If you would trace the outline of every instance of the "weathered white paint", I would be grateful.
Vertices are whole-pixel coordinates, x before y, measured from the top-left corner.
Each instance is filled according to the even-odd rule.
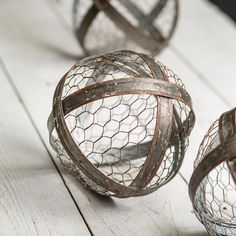
[[[20,95],[42,138],[50,150],[47,139],[46,120],[51,108],[52,95],[58,81],[74,62],[81,51],[68,25],[71,16],[70,9],[71,1],[58,1],[59,3],[45,1],[27,0],[20,0],[16,2],[10,1],[2,1],[0,11],[1,18],[0,25],[1,32],[0,43],[0,55]],[[234,82],[231,76],[228,81],[231,86],[219,79],[222,72],[226,76],[217,56],[221,56],[220,62],[226,62],[229,75],[233,75],[232,67],[233,61],[228,66],[227,59],[234,56],[228,48],[225,52],[224,47],[233,48],[235,40],[227,41],[227,47],[224,43],[224,36],[217,37],[218,41],[213,43],[221,45],[218,53],[218,46],[213,48],[207,29],[201,29],[207,27],[211,30],[214,19],[226,28],[234,39],[235,33],[232,25],[220,14],[216,10],[209,8],[205,1],[182,0],[181,12],[182,16],[171,47],[163,52],[158,58],[170,67],[183,79],[193,99],[197,120],[196,126],[192,136],[189,150],[180,173],[187,179],[191,176],[192,164],[199,144],[210,123],[231,105],[226,102],[234,96],[232,87]],[[64,173],[58,165],[65,181],[90,229],[96,235],[193,235],[207,235],[201,225],[191,211],[191,204],[188,197],[187,186],[181,177],[177,176],[174,180],[155,193],[145,197],[130,199],[109,199],[97,196],[85,190]],[[49,178],[46,173],[39,177],[47,179],[43,189],[48,189],[48,194],[52,192],[49,209],[55,212],[55,220],[63,221],[61,233],[69,231],[73,235],[85,235],[87,231],[80,217],[79,212],[74,212],[76,208],[68,196],[66,186],[62,183],[51,162],[42,144],[38,141],[38,150],[35,155],[45,152],[44,159],[51,165],[54,176]],[[22,153],[24,144],[32,145],[33,141],[25,133],[25,141],[17,147]],[[46,186],[52,182],[54,178],[62,184],[56,190]],[[191,29],[195,29],[203,40],[194,41]],[[212,23],[198,25],[200,15]],[[198,52],[207,46],[213,52],[206,55]],[[62,217],[58,212],[63,208],[72,215]],[[24,234],[38,235],[24,226]],[[43,213],[38,210],[33,213],[38,221]],[[29,164],[29,172],[23,172],[33,178],[32,169]],[[16,217],[24,212],[19,210],[18,214],[9,213],[10,217]],[[27,182],[26,179],[18,177],[24,186]],[[6,150],[11,148],[12,139],[10,139]],[[27,218],[31,208],[25,207]],[[57,231],[58,224],[52,225],[48,224]],[[25,126],[32,128],[29,119]],[[211,75],[208,67],[215,68]],[[11,225],[8,221],[5,225],[8,229]],[[3,213],[3,219],[7,219],[8,215]],[[41,185],[37,186],[35,181],[35,188],[39,190]],[[38,223],[40,230],[45,228]],[[222,88],[219,91],[215,92],[215,88]],[[41,169],[45,172],[49,166]],[[29,194],[29,199],[36,195]],[[228,96],[224,100],[221,95]],[[60,198],[63,194],[68,197]],[[209,59],[210,55],[215,58]],[[15,101],[12,105],[19,103]],[[20,223],[25,221],[19,219]],[[214,78],[218,78],[215,83]],[[40,231],[40,235],[45,235]],[[16,133],[14,137],[18,137]]]
[[[0,106],[1,110],[0,123],[0,235],[56,235],[78,235],[79,230],[84,235],[90,235],[88,230],[70,195],[42,143],[23,107],[13,90],[10,85],[0,60]]]

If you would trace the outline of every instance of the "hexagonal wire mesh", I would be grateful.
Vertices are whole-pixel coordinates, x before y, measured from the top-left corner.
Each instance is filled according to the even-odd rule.
[[[124,197],[144,195],[154,191],[169,181],[177,172],[182,162],[188,143],[188,136],[194,124],[194,115],[191,109],[191,100],[181,81],[173,72],[144,54],[140,54],[130,51],[119,51],[119,52],[85,58],[77,63],[65,76],[60,82],[55,93],[53,112],[49,119],[50,141],[66,169],[75,177],[81,181],[89,188],[101,194]]]
[[[75,34],[86,55],[91,54],[102,53],[122,49],[135,49],[139,46],[138,50],[143,48],[153,55],[157,54],[159,51],[167,45],[175,29],[178,16],[178,0],[138,0],[140,1],[129,0],[75,0],[73,8],[73,23]]]
[[[198,154],[194,164],[195,169],[189,185],[191,199],[192,199],[195,212],[198,218],[205,226],[210,235],[215,236],[229,235],[231,236],[236,235],[236,157],[236,130],[235,109],[223,114],[219,120],[215,121],[206,134],[200,146]]]

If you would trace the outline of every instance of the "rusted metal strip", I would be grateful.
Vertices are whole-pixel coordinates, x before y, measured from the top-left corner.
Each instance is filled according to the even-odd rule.
[[[109,81],[107,81],[91,85],[85,88],[75,92],[64,99],[63,102],[64,113],[66,114],[78,107],[99,99],[104,98],[110,96],[115,96],[127,94],[139,94],[143,93],[161,96],[178,100],[182,102],[191,108],[192,104],[191,99],[188,93],[181,87],[179,87],[172,83],[164,81],[150,79],[136,78],[132,78],[128,79],[120,79]]]
[[[64,117],[63,107],[61,101],[61,96],[64,84],[64,79],[60,81],[57,87],[54,95],[53,104],[53,111],[54,123],[56,130],[61,142],[67,153],[73,161],[79,168],[82,172],[99,185],[106,189],[115,193],[116,194],[120,194],[125,197],[128,196],[130,191],[129,188],[114,181],[105,175],[101,172],[90,162],[88,160],[80,150],[77,146],[70,134],[68,130],[65,122]]]
[[[169,144],[170,137],[172,125],[172,115],[173,117],[172,109],[173,101],[166,98],[161,97],[157,98],[158,104],[156,124],[155,131],[150,149],[146,159],[140,171],[136,177],[130,185],[130,186],[134,186],[139,189],[145,187],[149,184],[151,180],[156,174],[162,162],[165,155],[166,149],[168,148]],[[142,57],[149,67],[153,77],[153,81],[158,79],[162,81],[166,80],[165,76],[162,72],[161,69],[154,60],[143,54],[138,54]]]
[[[135,26],[120,12],[112,5],[112,1],[108,0],[93,0],[93,3],[78,26],[75,26],[75,34],[83,49],[86,55],[91,54],[85,44],[85,38],[89,28],[96,17],[99,13],[99,11],[103,11],[112,21],[115,25],[125,33],[126,37],[130,39],[145,49],[150,51],[152,54],[156,54],[163,48],[167,45],[175,29],[178,17],[179,4],[178,0],[174,0],[174,12],[173,21],[170,29],[167,35],[163,36],[161,32],[158,28],[154,26],[153,22],[159,15],[165,7],[168,1],[169,0],[163,0],[157,1],[157,3],[150,13],[149,15],[145,15],[135,4],[130,1],[119,0],[134,16],[139,22],[139,26]],[[79,7],[78,0],[75,0],[74,4],[74,8]],[[75,14],[77,14],[75,10]]]
[[[191,178],[189,185],[189,194],[192,201],[193,201],[198,187],[205,177],[218,165],[223,162],[227,162],[231,173],[235,182],[235,164],[233,164],[236,156],[236,128],[235,115],[236,107],[234,109],[222,114],[219,120],[219,130],[220,144],[206,155],[201,161],[195,169]]]

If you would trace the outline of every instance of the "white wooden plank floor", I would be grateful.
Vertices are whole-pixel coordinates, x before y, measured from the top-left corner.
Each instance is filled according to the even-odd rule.
[[[164,51],[158,58],[174,70],[183,80],[192,96],[197,117],[197,122],[190,141],[190,147],[180,173],[170,183],[151,195],[142,198],[122,199],[110,199],[98,196],[85,190],[64,173],[48,143],[48,136],[46,126],[47,117],[50,111],[53,92],[58,81],[74,62],[81,51],[70,29],[71,7],[71,1],[63,0],[58,1],[40,0],[2,0],[0,6],[0,106],[1,110],[0,125],[0,235],[122,235],[203,236],[207,234],[192,212],[191,204],[188,197],[187,184],[192,172],[192,163],[195,157],[200,142],[209,125],[224,111],[233,106],[236,96],[234,92],[235,87],[236,39],[235,26],[216,9],[203,0],[181,0],[181,16],[176,33],[169,48]]]

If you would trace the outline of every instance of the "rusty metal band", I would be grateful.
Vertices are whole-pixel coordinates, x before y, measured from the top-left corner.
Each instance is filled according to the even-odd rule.
[[[97,170],[95,166],[88,161],[83,154],[78,148],[71,137],[69,132],[66,127],[64,119],[64,113],[63,106],[61,100],[61,94],[66,76],[59,84],[56,90],[54,97],[54,109],[53,116],[49,119],[52,119],[56,128],[59,137],[64,147],[68,154],[75,163],[87,176],[100,185],[105,188],[119,195],[119,192],[123,196],[131,196],[131,191],[135,192],[134,188],[129,188],[120,184],[119,184],[112,180],[107,177],[99,171]],[[53,127],[49,121],[49,127],[52,132]],[[145,190],[139,193],[144,195],[146,192]],[[105,84],[108,82],[104,82],[99,85]],[[89,95],[89,99],[91,97],[88,93],[83,93]],[[144,92],[140,90],[140,94]],[[125,91],[123,94],[127,94]],[[150,80],[154,81],[153,79]],[[137,93],[137,91],[134,92]]]
[[[235,158],[236,148],[236,140],[232,139],[234,140],[232,140],[226,144],[224,146],[220,145],[212,151],[209,153],[207,155],[199,164],[194,171],[189,184],[189,192],[190,198],[193,202],[198,187],[204,178],[204,177],[208,175],[210,171],[214,169],[215,167],[223,162],[233,158]],[[225,151],[226,148],[229,151]]]
[[[189,122],[188,126],[184,125],[184,127],[193,127],[195,121],[195,117],[192,111],[192,102],[190,96],[185,89],[182,88],[182,87],[169,82],[165,82],[156,80],[154,82],[153,78],[147,78],[143,78],[129,79],[125,78],[124,80],[107,81],[106,83],[100,83],[103,81],[99,81],[99,83],[88,86],[74,93],[67,97],[63,101],[63,107],[65,115],[80,106],[84,105],[93,101],[101,98],[102,97],[94,97],[99,93],[92,91],[96,88],[100,90],[100,94],[102,92],[104,87],[108,88],[107,84],[113,84],[117,85],[119,81],[121,84],[128,83],[124,87],[124,89],[127,89],[128,85],[134,85],[134,80],[138,79],[137,81],[140,88],[140,82],[142,83],[141,88],[146,84],[146,91],[153,94],[153,95],[157,95],[175,99],[180,101],[187,105],[190,109],[190,113],[188,117],[185,122]],[[152,58],[148,57],[144,54],[139,53],[135,53],[129,50],[122,50],[121,53],[136,54],[143,58],[148,65],[153,74],[155,73],[156,78],[162,78],[162,74],[161,70],[157,69],[152,66],[155,62]],[[53,122],[52,113],[48,120],[48,128],[51,132],[54,127]],[[185,128],[188,130],[183,130],[187,137],[191,131],[191,129]],[[149,76],[149,75],[141,71],[138,72],[144,76]],[[138,68],[133,68],[133,64],[130,62],[128,66],[134,69]],[[67,77],[67,73],[62,79],[64,81]],[[70,69],[72,70],[77,64],[77,63]],[[117,96],[120,94],[114,94],[113,92],[113,96]],[[112,94],[106,94],[106,96],[112,96]],[[157,90],[154,94],[152,90]],[[94,56],[91,56],[92,60]],[[151,59],[152,63],[149,62]],[[153,85],[149,82],[154,83]],[[118,63],[120,61],[117,59]],[[136,90],[133,92],[136,93]]]
[[[219,131],[220,143],[217,147],[207,154],[204,158],[195,169],[189,183],[189,194],[192,201],[193,201],[198,187],[204,178],[217,166],[222,163],[226,161],[229,167],[230,172],[236,184],[235,174],[236,144],[236,127],[235,116],[236,108],[221,115],[219,121]]]
[[[232,139],[236,139],[236,110],[235,108],[225,113],[220,117],[219,124],[219,135],[220,141],[221,143],[225,143]],[[233,178],[236,184],[235,171],[236,152],[235,155],[233,159],[230,159],[226,160],[228,167]]]
[[[181,118],[180,120],[179,115],[174,106],[173,108],[174,114],[174,118],[175,122],[173,122],[172,130],[172,134],[170,136],[170,141],[169,146],[175,145],[176,151],[174,155],[176,156],[175,160],[176,160],[179,152],[179,148],[177,146],[178,140],[181,140],[180,149],[181,149],[182,157],[183,159],[185,147],[185,138],[188,137],[194,125],[195,121],[195,117],[191,107],[190,109],[191,109],[186,120],[182,123]],[[140,53],[134,53],[133,51],[127,50],[125,50],[121,51],[131,55],[136,54],[140,56],[145,62],[148,66],[152,74],[153,79],[154,77],[160,79],[167,81],[168,81],[166,74],[162,72],[161,67],[156,64],[155,60],[144,54]],[[142,143],[139,147],[138,145],[139,157],[141,157],[146,156],[149,149],[150,149],[151,143],[152,142],[148,142],[146,143]],[[134,159],[135,158],[130,155],[133,154],[137,151],[137,146],[135,145],[136,146],[131,146],[124,148],[123,152],[124,152],[126,157],[129,156],[129,160]],[[132,62],[128,62],[130,63],[127,63],[128,67],[135,69],[138,73],[137,76],[143,75],[145,78],[149,78],[149,74],[141,70],[138,70]],[[177,172],[181,165],[177,165],[178,164],[174,161],[173,165],[177,164],[176,168],[175,167],[176,172]],[[104,80],[102,79],[98,79],[100,80],[96,82],[101,82]],[[116,61],[122,63],[122,61],[118,59]]]
[[[236,139],[236,109],[234,109],[226,113],[225,114],[222,119],[222,123],[221,121],[223,127],[222,128],[220,127],[222,131],[220,137],[222,141],[220,142],[227,142],[227,140],[234,138]],[[233,179],[236,185],[236,152],[235,155],[233,159],[231,159],[227,160],[227,164]]]
[[[150,182],[151,180],[156,174],[164,158],[166,149],[171,146],[175,146],[174,161],[173,166],[174,164],[174,170],[169,178],[166,182],[170,181],[175,175],[178,171],[181,166],[185,152],[185,142],[184,144],[186,138],[190,133],[195,122],[195,116],[192,110],[192,104],[190,107],[189,104],[190,112],[183,124],[176,109],[173,105],[173,99],[169,100],[161,96],[162,101],[161,102],[161,108],[163,111],[163,106],[165,111],[162,113],[159,111],[161,115],[165,118],[167,113],[169,115],[168,119],[161,121],[159,127],[164,130],[160,130],[161,135],[158,139],[158,143],[161,139],[163,141],[159,142],[165,144],[161,147],[156,145],[157,149],[154,155],[157,155],[158,159],[154,157],[152,160],[155,164],[152,165],[153,169],[149,175],[149,178],[145,177],[147,181],[143,184]],[[154,79],[159,79],[163,81],[168,81],[167,75],[163,72],[158,64],[156,64],[155,59],[151,58],[145,54],[139,54],[144,60],[147,64],[149,68],[152,73]],[[180,131],[179,127],[186,127]],[[178,165],[177,160],[182,161]],[[163,8],[166,2],[166,0],[163,4]],[[190,102],[191,104],[191,99],[189,95]],[[180,143],[180,151],[179,148],[179,141]],[[180,153],[180,157],[178,157]]]
[[[169,140],[171,132],[172,124],[172,114],[173,108],[172,110],[173,101],[166,98],[158,98],[158,104],[156,124],[156,129],[150,149],[150,150],[144,163],[140,171],[133,181],[130,186],[134,186],[140,188],[146,187],[152,179],[156,174],[164,158],[167,147],[168,148],[169,144]],[[157,145],[158,142],[163,143],[163,145]],[[166,119],[166,113],[170,116]]]
[[[171,29],[168,36],[164,38],[159,30],[153,25],[153,21],[158,17],[166,5],[168,1],[169,0],[161,0],[157,2],[157,3],[152,10],[148,15],[145,15],[132,1],[128,0],[119,0],[139,22],[139,28],[145,30],[146,30],[155,37],[161,41],[163,41],[168,39],[172,36],[173,30],[174,32],[176,21],[177,23],[177,19],[178,13],[177,15],[178,9],[178,1],[175,2],[175,15],[174,24]]]
[[[61,99],[64,83],[66,75],[59,83],[56,89],[53,100],[53,115],[54,125],[56,129],[59,138],[60,138],[61,142],[67,153],[71,159],[80,170],[93,181],[104,188],[116,194],[120,194],[124,196],[129,196],[130,189],[129,188],[114,181],[106,176],[102,173],[90,162],[87,159],[77,146],[70,134],[69,130],[67,128],[64,118],[64,114]]]
[[[86,54],[89,54],[89,51],[86,47],[84,41],[89,28],[94,20],[98,14],[100,10],[104,12],[113,22],[119,28],[125,33],[127,37],[131,39],[139,45],[144,48],[154,53],[160,51],[168,42],[174,32],[177,21],[178,16],[179,4],[177,0],[175,0],[175,13],[174,17],[173,24],[170,31],[168,37],[164,38],[159,30],[153,25],[153,21],[160,13],[165,6],[168,0],[162,0],[158,2],[151,12],[150,15],[146,16],[137,8],[135,4],[127,0],[126,1],[120,0],[123,5],[138,19],[139,23],[139,27],[134,26],[119,12],[113,7],[109,0],[93,0],[93,3],[84,17],[79,27],[75,29],[75,34],[81,45]],[[146,29],[149,33],[149,36],[141,30]],[[75,1],[75,5],[77,5],[77,1]]]
[[[155,37],[151,35],[148,35],[144,33],[136,27],[134,26],[119,12],[108,2],[105,8],[103,8],[103,2],[106,0],[94,0],[94,3],[114,22],[118,28],[120,28],[127,36],[127,37],[131,39],[139,45],[144,48],[151,51],[155,51],[157,46],[157,41]]]
[[[93,4],[88,11],[84,17],[81,23],[80,27],[75,29],[75,34],[81,46],[86,54],[87,55],[89,55],[89,53],[86,47],[84,42],[85,40],[86,35],[93,21],[96,17],[100,10],[98,9],[96,5]],[[76,2],[75,0],[75,3],[77,6]]]
[[[165,156],[166,149],[171,145],[174,145],[176,149],[175,154],[174,160],[175,165],[177,165],[176,161],[179,154],[179,140],[181,140],[181,162],[172,174],[165,182],[165,183],[169,181],[174,177],[181,165],[183,159],[182,158],[184,154],[184,141],[187,136],[186,136],[191,130],[190,126],[187,133],[182,132],[178,132],[178,129],[181,125],[181,120],[179,120],[179,116],[176,110],[173,106],[173,99],[168,99],[164,97],[157,97],[157,100],[160,105],[158,105],[156,125],[155,133],[151,145],[150,150],[144,163],[139,173],[130,185],[142,189],[146,187],[150,182],[154,176],[156,176],[158,170]],[[151,58],[144,54],[139,54],[147,64],[152,74],[154,80],[157,79],[164,81],[168,81],[166,74],[162,71],[159,65]],[[161,184],[152,188],[156,189],[160,188]],[[173,110],[174,112],[174,118],[177,123],[173,123]],[[163,143],[163,146],[157,145],[159,143]],[[192,116],[190,115],[194,122],[194,115]],[[169,115],[167,119],[166,118],[167,113]],[[171,129],[173,133],[171,136]],[[178,134],[180,136],[177,138]]]
[[[236,156],[235,158],[227,162],[229,168],[231,172],[231,174],[235,183],[236,186]]]
[[[143,93],[170,98],[178,100],[182,102],[191,108],[192,106],[191,98],[185,89],[170,82],[164,81],[155,80],[151,78],[148,79],[144,78],[127,78],[121,79],[107,81],[98,83],[88,86],[73,93],[67,97],[62,101],[63,105],[63,108],[65,115],[77,108],[81,106],[99,99],[107,97],[123,95],[128,94],[136,94]]]
[[[145,161],[141,169],[138,174],[130,185],[130,186],[138,188],[143,188],[147,186],[156,174],[164,158],[166,150],[169,144],[170,137],[172,125],[172,112],[173,100],[162,97],[157,97],[158,106],[157,107],[157,115],[155,132],[153,138],[149,152]],[[160,67],[154,60],[143,54],[139,54],[144,60],[147,64],[151,72],[154,81],[155,80],[166,81],[165,76]],[[163,144],[164,145],[157,145],[157,141]],[[167,120],[166,115],[169,115]]]
[[[92,94],[87,90],[85,91],[81,90],[72,94],[63,100],[63,104],[64,116],[70,112],[78,107],[86,104],[98,99],[102,98],[102,94],[98,97],[94,96],[99,94],[94,90],[94,85],[88,90],[92,92],[94,92]],[[140,156],[144,156],[146,155],[150,145],[149,143],[144,143],[139,147],[140,149]],[[181,130],[180,135],[182,134],[182,141],[189,134],[190,130],[186,131],[184,130],[185,129]],[[52,132],[54,126],[52,120],[52,114],[50,119],[49,117],[49,127],[49,130]],[[130,156],[132,152],[130,151],[135,148],[132,145],[130,148],[126,148],[125,153]],[[170,139],[170,143],[172,144],[176,143],[176,138],[173,134]],[[194,120],[194,117],[192,113],[190,113],[190,117],[186,119],[187,123],[190,120]],[[186,100],[185,103],[189,105],[190,107],[191,102]],[[181,121],[175,121],[177,122],[179,127],[181,126]],[[173,133],[175,133],[176,129],[174,125],[172,128],[173,129]],[[175,119],[178,119],[178,115],[176,111],[175,115]],[[186,127],[192,127],[193,125],[194,124],[190,124]],[[131,87],[133,80],[132,78],[131,84],[127,84]],[[180,96],[189,97],[184,95],[186,93],[184,93]],[[174,99],[182,99],[175,96]],[[141,85],[142,89],[143,87],[146,83]],[[146,82],[146,78],[142,81]],[[153,82],[155,80],[151,79],[149,79]],[[112,83],[116,84],[116,80]],[[137,93],[136,89],[133,93]],[[110,94],[106,94],[106,96],[110,96]],[[102,86],[101,92],[102,91],[104,91]],[[140,82],[140,79],[138,79],[138,82]],[[100,83],[99,85],[105,85]],[[129,86],[125,86],[126,89]],[[117,91],[117,88],[113,89]],[[171,92],[169,94],[173,95]],[[152,84],[151,87],[153,87]],[[158,95],[160,95],[159,92]],[[167,96],[167,94],[164,95]]]

